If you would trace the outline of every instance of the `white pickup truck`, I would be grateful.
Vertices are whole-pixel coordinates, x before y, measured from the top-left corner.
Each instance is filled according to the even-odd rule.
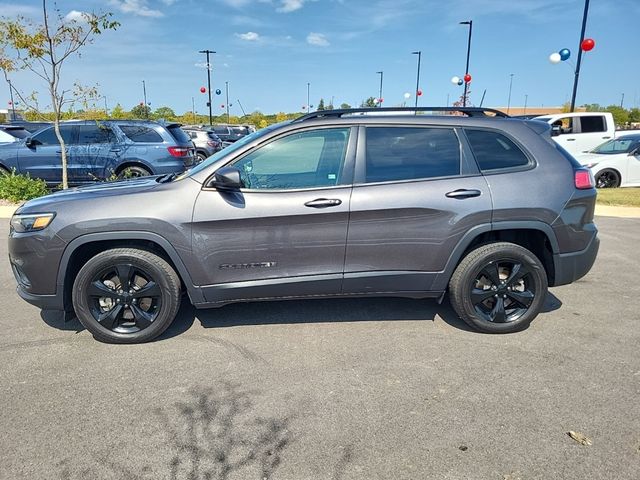
[[[634,133],[640,133],[640,130],[622,130],[616,131],[613,117],[610,112],[574,112],[539,116],[534,119],[550,123],[553,129],[552,133],[553,139],[570,153],[575,156],[591,150],[610,139],[623,135]]]

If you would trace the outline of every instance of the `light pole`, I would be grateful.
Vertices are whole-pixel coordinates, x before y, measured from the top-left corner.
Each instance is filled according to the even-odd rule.
[[[467,50],[466,61],[465,74],[466,76],[469,72],[470,53],[472,33],[472,20],[460,22],[458,24],[469,25],[468,43]],[[468,90],[468,82],[465,81],[464,84],[463,103],[463,107],[466,107],[466,103]]]
[[[229,82],[227,81],[225,82],[226,94],[226,107],[227,123],[231,122],[230,121],[229,106]]]
[[[143,92],[144,110],[145,118],[148,119],[148,112],[147,108],[148,108],[147,104],[146,87],[145,80],[142,81],[143,88]]]
[[[307,113],[310,113],[310,84],[308,81],[307,86]]]
[[[623,93],[622,93],[620,105],[620,108],[623,108],[624,98],[625,94]]]
[[[13,90],[12,85],[10,80],[7,80],[9,85],[11,102],[11,120],[14,121],[15,121],[15,106],[13,94]]]
[[[196,123],[195,104],[195,100],[193,96],[192,97],[192,114],[194,126]]]
[[[582,23],[581,32],[580,42],[578,48],[578,55],[575,72],[571,103],[570,106],[570,112],[574,112],[575,108],[575,103],[577,92],[578,83],[581,65],[582,51],[582,42],[584,41],[587,19],[588,16],[589,0],[585,0],[585,4]]]
[[[383,71],[382,71],[375,72],[380,75],[380,85],[379,89],[378,106],[379,108],[382,107],[383,89]]]
[[[421,56],[421,51],[416,51],[411,53],[418,56],[417,69],[417,78],[416,82],[415,99],[415,107],[419,106],[418,105],[418,98],[420,74]]]
[[[512,91],[512,86],[513,78],[514,74],[512,72],[510,75],[510,80],[508,97],[507,114],[509,114],[510,108],[511,95]]]
[[[206,54],[207,81],[208,83],[208,102],[207,104],[209,108],[209,121],[210,127],[212,124],[212,108],[211,85],[211,73],[210,54],[214,54],[217,52],[210,50],[203,50],[198,52]]]
[[[525,98],[524,109],[523,115],[526,115],[527,105],[528,100],[528,96],[529,95],[525,94]]]

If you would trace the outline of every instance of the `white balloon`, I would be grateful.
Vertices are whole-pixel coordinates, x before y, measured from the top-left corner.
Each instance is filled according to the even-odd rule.
[[[459,83],[460,79],[458,76],[454,76],[451,78],[451,82],[456,85]]]
[[[409,99],[411,96],[411,94],[407,92],[408,93],[404,93],[404,97],[405,99]]]
[[[549,60],[552,64],[556,64],[560,63],[562,59],[560,54],[556,52],[553,53],[549,55]]]

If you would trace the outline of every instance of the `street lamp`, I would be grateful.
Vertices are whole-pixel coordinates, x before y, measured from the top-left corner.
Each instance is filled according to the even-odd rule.
[[[526,115],[527,105],[528,100],[528,96],[529,95],[525,94],[525,98],[524,109],[523,115]]]
[[[514,74],[512,72],[510,75],[510,80],[508,98],[507,113],[508,115],[510,110],[510,106],[512,87],[513,78]]]
[[[208,102],[207,104],[209,108],[209,121],[210,127],[212,124],[212,109],[211,86],[211,71],[210,54],[214,54],[217,52],[210,50],[203,50],[198,52],[206,54],[207,82],[208,80]]]
[[[382,107],[383,91],[383,71],[382,71],[375,72],[380,75],[380,85],[379,89],[378,106],[379,108]]]
[[[578,55],[575,72],[574,83],[571,102],[570,107],[570,112],[574,112],[575,108],[575,103],[578,83],[581,65],[582,51],[581,47],[584,40],[586,27],[587,18],[588,16],[589,0],[585,0],[585,4],[582,24],[580,41],[578,49]]]
[[[472,34],[472,24],[473,24],[472,20],[460,22],[458,23],[464,25],[469,25],[468,43],[466,59],[465,75],[469,74],[470,51]],[[465,81],[464,84],[463,103],[463,107],[467,106],[466,105],[468,89],[468,82]]]
[[[415,95],[415,107],[417,107],[418,106],[419,88],[420,72],[421,56],[421,51],[416,51],[411,53],[418,56],[417,69],[417,77]]]
[[[144,110],[145,118],[147,119],[149,118],[148,111],[146,91],[146,87],[145,80],[142,80],[143,90]]]
[[[9,87],[10,91],[11,105],[11,120],[14,121],[15,121],[15,106],[13,94],[13,88],[10,80],[7,80]]]
[[[229,82],[227,81],[225,82],[226,92],[226,101],[225,106],[226,104],[227,123],[230,123],[229,104]]]
[[[307,86],[307,113],[310,113],[310,84],[308,81]]]

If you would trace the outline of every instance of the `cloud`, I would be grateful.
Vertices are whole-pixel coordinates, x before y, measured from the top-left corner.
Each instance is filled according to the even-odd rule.
[[[325,35],[320,33],[310,32],[306,39],[308,43],[311,45],[323,47],[329,46],[330,44]]]
[[[259,41],[261,38],[259,34],[255,32],[249,31],[250,32],[240,34],[236,33],[235,36],[245,41],[256,42],[254,41]]]
[[[129,13],[140,16],[157,18],[165,15],[159,10],[151,9],[148,5],[148,0],[110,0],[109,3],[124,13]]]
[[[84,22],[86,19],[88,15],[87,13],[75,10],[72,10],[64,17],[65,21],[69,22],[73,21],[80,22]]]
[[[277,8],[277,12],[286,13],[292,12],[298,10],[302,8],[305,0],[281,0],[281,7]]]

